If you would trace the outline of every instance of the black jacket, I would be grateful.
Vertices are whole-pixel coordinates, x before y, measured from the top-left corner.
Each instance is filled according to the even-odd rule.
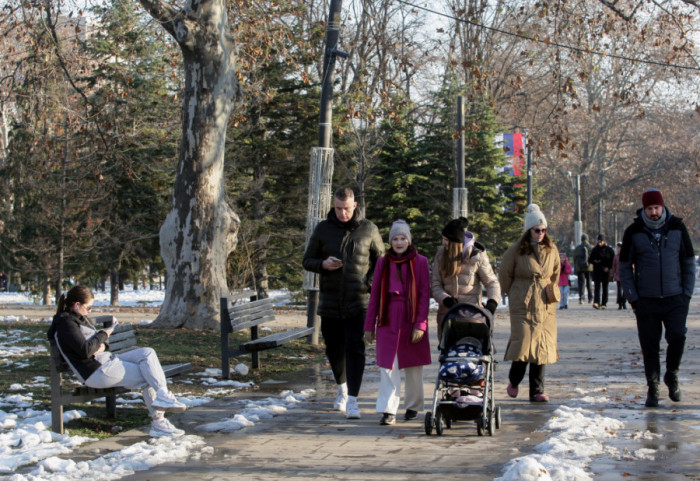
[[[320,274],[320,298],[317,312],[321,316],[342,318],[363,315],[367,308],[371,281],[377,259],[384,254],[384,245],[377,227],[368,220],[359,218],[356,210],[351,220],[345,223],[340,222],[332,208],[326,219],[317,225],[310,239],[303,258],[303,266],[306,270]],[[330,256],[334,256],[343,260],[343,267],[334,271],[328,271],[322,268],[322,262]]]
[[[596,244],[591,251],[588,261],[593,267],[593,278],[595,282],[604,282],[609,280],[610,270],[612,266],[615,254],[612,248],[607,245]]]
[[[663,298],[682,294],[689,299],[693,293],[695,282],[695,260],[693,246],[686,227],[680,218],[674,216],[666,209],[667,220],[660,232],[661,236],[658,242],[642,219],[642,209],[640,209],[633,223],[625,231],[620,256],[620,278],[627,298],[632,304],[641,297],[650,298]]]
[[[64,311],[55,315],[47,334],[49,340],[54,340],[67,363],[82,382],[89,378],[92,373],[102,365],[95,357],[95,353],[99,348],[101,344],[105,344],[106,350],[110,349],[107,343],[107,333],[102,330],[97,330],[88,318],[71,311]]]

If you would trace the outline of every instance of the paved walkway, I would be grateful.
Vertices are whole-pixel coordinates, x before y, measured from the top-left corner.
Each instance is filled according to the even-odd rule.
[[[494,437],[477,436],[474,422],[459,422],[442,436],[425,436],[422,413],[418,419],[388,427],[378,425],[379,415],[374,412],[377,381],[376,370],[369,370],[360,398],[362,420],[346,420],[343,414],[331,411],[333,387],[326,374],[311,371],[296,378],[289,388],[311,387],[317,389],[315,398],[285,414],[235,433],[206,435],[206,443],[213,448],[213,455],[198,460],[162,465],[123,479],[135,481],[186,479],[190,481],[231,479],[256,480],[299,479],[369,480],[392,479],[431,479],[487,480],[500,476],[504,465],[509,459],[528,454],[550,434],[538,431],[558,406],[581,396],[577,390],[604,389],[614,398],[638,394],[629,404],[629,410],[645,412],[641,427],[663,435],[644,444],[659,453],[654,462],[624,459],[595,462],[589,469],[601,480],[625,479],[654,480],[700,479],[700,443],[699,439],[700,365],[700,301],[696,295],[691,306],[687,347],[681,375],[684,402],[675,404],[664,398],[659,409],[650,410],[643,407],[646,392],[634,318],[631,311],[595,310],[588,304],[580,305],[572,299],[569,310],[558,310],[560,362],[547,368],[547,392],[553,401],[548,404],[531,404],[522,396],[514,400],[504,395],[509,363],[501,363],[496,373],[496,399],[503,412],[503,426]],[[171,418],[190,434],[197,425],[231,416],[231,398],[225,398]],[[508,311],[502,308],[497,315],[495,341],[498,350],[497,359],[501,359],[508,337]],[[436,362],[425,373],[426,409],[430,402],[437,368]],[[105,442],[117,447],[144,438],[132,432],[123,434]]]

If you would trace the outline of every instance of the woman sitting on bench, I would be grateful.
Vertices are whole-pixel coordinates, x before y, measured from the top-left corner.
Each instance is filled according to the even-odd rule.
[[[81,382],[92,388],[124,387],[129,389],[142,388],[143,399],[153,420],[150,430],[150,436],[156,437],[167,436],[181,436],[185,432],[172,425],[164,416],[164,412],[183,412],[187,407],[178,401],[168,389],[165,375],[155,351],[151,348],[136,348],[123,353],[115,354],[109,352],[108,340],[115,326],[108,327],[98,330],[87,316],[91,310],[94,300],[94,295],[88,287],[78,285],[70,289],[67,295],[62,293],[58,302],[57,311],[48,333],[49,339],[54,339],[64,359]]]

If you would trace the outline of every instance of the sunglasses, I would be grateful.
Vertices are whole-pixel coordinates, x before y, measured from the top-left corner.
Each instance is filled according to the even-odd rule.
[[[545,227],[544,229],[532,228],[533,232],[537,234],[546,233],[547,231],[547,229]]]

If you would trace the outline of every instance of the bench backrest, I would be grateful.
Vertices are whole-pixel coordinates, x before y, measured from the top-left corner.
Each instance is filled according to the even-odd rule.
[[[236,305],[232,307],[228,307],[228,298],[221,298],[221,314],[222,330],[229,333],[259,325],[274,320],[274,299],[270,298],[258,300]]]

